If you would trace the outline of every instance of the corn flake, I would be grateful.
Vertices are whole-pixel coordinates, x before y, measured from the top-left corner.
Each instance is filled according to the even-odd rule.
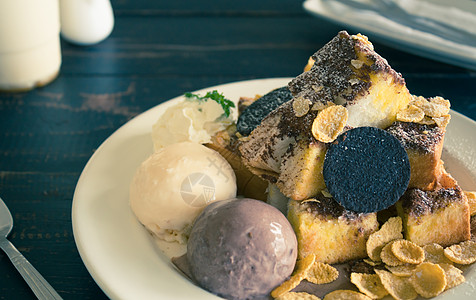
[[[439,97],[432,98],[428,99],[425,98],[420,96],[421,97],[415,97],[413,101],[409,105],[414,105],[418,107],[422,110],[423,110],[424,114],[429,117],[440,117],[449,113],[449,104],[445,102],[443,98]]]
[[[403,264],[405,265],[395,266],[390,266],[386,265],[385,267],[393,274],[397,276],[404,277],[408,277],[412,275],[413,271],[416,267],[418,265],[410,264]]]
[[[349,290],[336,290],[334,291],[329,293],[325,296],[323,300],[369,300],[372,299],[365,295],[355,291]]]
[[[404,277],[400,277],[393,274],[389,272],[384,270],[380,270],[376,269],[375,271],[379,277],[384,287],[388,291],[391,296],[398,300],[411,300],[415,299],[418,295],[413,287],[409,282],[408,278]]]
[[[312,124],[312,133],[315,139],[325,143],[329,143],[335,140],[337,137],[343,130],[347,122],[348,116],[348,112],[346,108],[340,105],[335,105],[327,107],[318,113]]]
[[[312,67],[314,65],[315,61],[312,56],[310,58],[309,56],[308,62],[304,68],[304,72],[305,72],[309,71]]]
[[[393,240],[403,238],[402,231],[402,219],[399,217],[392,217],[385,222],[379,230],[371,234],[368,239],[366,243],[367,253],[370,259],[374,261],[381,261],[380,254],[383,247],[389,242]]]
[[[383,263],[390,266],[397,266],[405,264],[405,262],[403,262],[396,257],[392,251],[392,245],[398,240],[394,240],[385,245],[382,249],[381,254],[380,252],[380,257]]]
[[[432,118],[427,116],[426,115],[423,119],[416,123],[419,123],[417,124],[427,125],[431,125],[435,124],[435,120]]]
[[[413,273],[410,278],[410,282],[414,288],[417,293],[423,297],[428,298],[434,297],[438,295],[445,290],[446,284],[447,284],[446,280],[445,271],[437,264],[427,262],[423,262],[415,268]]]
[[[362,260],[367,264],[371,266],[377,266],[381,264],[381,262],[376,262],[370,259],[366,258]]]
[[[403,262],[413,264],[418,264],[423,262],[425,258],[425,253],[423,249],[419,246],[412,242],[404,239],[400,239],[393,242],[391,246],[391,250],[396,258]]]
[[[438,244],[434,243],[430,244],[429,244],[422,247],[425,253],[425,260],[426,262],[430,262],[435,264],[439,264],[443,263],[452,264],[452,260],[451,262],[448,258],[447,259],[444,253],[444,248]]]
[[[429,102],[436,105],[440,106],[445,113],[446,114],[448,114],[450,110],[450,105],[451,107],[450,101],[438,96],[430,98],[429,97]]]
[[[444,255],[450,260],[455,263],[460,264],[470,264],[476,261],[476,243],[470,240],[466,241],[448,247],[444,249]]]
[[[298,260],[296,264],[296,268],[295,272],[296,274],[299,273],[307,274],[308,270],[312,267],[316,260],[316,256],[313,254],[311,254],[302,259]]]
[[[414,105],[409,105],[408,107],[402,110],[397,113],[396,118],[398,121],[407,122],[416,122],[414,123],[421,121],[425,116],[425,115],[424,111],[420,108]]]
[[[308,269],[307,273],[306,280],[315,284],[322,284],[329,283],[337,279],[339,275],[339,273],[337,269],[332,266],[331,265],[319,262],[314,262],[313,266],[309,269]]]
[[[438,265],[444,270],[446,279],[446,285],[445,290],[451,289],[452,288],[464,282],[465,282],[465,278],[462,274],[462,271],[451,264],[447,264],[443,263]]]
[[[314,295],[304,292],[288,292],[276,298],[278,300],[320,300],[320,298]]]
[[[434,117],[432,118],[434,122],[435,122],[438,127],[443,128],[444,128],[449,124],[451,117],[449,114],[438,117]]]
[[[380,299],[387,295],[388,293],[384,286],[382,284],[378,275],[376,274],[355,273],[351,273],[350,277],[351,281],[359,290],[361,292],[373,299]]]
[[[306,278],[308,270],[312,267],[316,259],[315,255],[309,255],[302,259],[297,261],[296,265],[296,269],[290,279],[289,279],[276,288],[270,293],[273,298],[277,298],[288,292],[292,290],[300,284],[302,280]]]
[[[476,192],[472,191],[464,191],[464,193],[468,200],[468,202],[470,209],[470,215],[472,216],[476,215]]]
[[[304,274],[296,274],[291,276],[291,278],[284,282],[279,286],[272,291],[270,295],[274,298],[277,298],[292,290],[298,286],[304,278]]]
[[[368,40],[368,37],[359,33],[355,35],[350,36],[352,37],[351,38],[359,41],[363,44],[368,47],[372,50],[374,50],[373,44]]]

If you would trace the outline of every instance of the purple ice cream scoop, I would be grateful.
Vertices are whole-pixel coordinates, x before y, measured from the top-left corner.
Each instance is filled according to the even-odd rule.
[[[190,265],[192,275],[199,285],[215,294],[228,299],[250,299],[265,296],[282,283],[292,273],[297,257],[297,242],[295,234],[290,224],[284,215],[277,209],[261,201],[247,198],[243,199],[233,199],[214,202],[206,207],[196,220],[190,235],[187,247],[187,259]]]

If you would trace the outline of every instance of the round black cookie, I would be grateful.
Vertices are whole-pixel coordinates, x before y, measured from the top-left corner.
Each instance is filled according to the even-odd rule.
[[[261,122],[270,112],[277,108],[284,103],[292,99],[293,96],[286,86],[274,90],[266,94],[255,101],[244,110],[242,114],[238,117],[237,124],[237,130],[240,134],[244,136],[248,136]]]
[[[324,180],[330,193],[345,209],[363,213],[376,212],[387,208],[395,203],[406,190],[410,179],[410,165],[407,153],[399,141],[392,135],[384,130],[373,127],[359,127],[347,131],[340,135],[329,147],[326,153],[323,169]]]

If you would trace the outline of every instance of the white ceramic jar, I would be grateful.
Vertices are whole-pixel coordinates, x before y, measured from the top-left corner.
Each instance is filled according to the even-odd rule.
[[[100,42],[107,38],[112,32],[114,25],[114,18],[112,6],[109,0],[60,0],[61,34],[64,39],[71,43],[83,46],[92,45]]]
[[[60,30],[59,0],[0,0],[0,91],[18,91],[27,90],[47,84],[58,76],[61,63]]]

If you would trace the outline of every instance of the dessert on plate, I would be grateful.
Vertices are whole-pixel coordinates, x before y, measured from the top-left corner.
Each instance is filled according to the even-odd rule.
[[[445,168],[441,158],[446,128],[450,120],[450,102],[440,97],[413,96],[406,86],[404,78],[379,55],[365,36],[342,31],[310,58],[304,72],[289,83],[262,96],[243,95],[238,104],[238,118],[231,119],[230,109],[235,106],[215,91],[204,97],[187,94],[189,100],[169,109],[185,121],[174,133],[167,129],[172,121],[170,115],[161,117],[155,125],[154,138],[158,153],[170,151],[162,160],[154,158],[160,154],[155,153],[140,167],[131,187],[131,205],[139,220],[159,238],[187,242],[187,254],[180,258],[187,266],[178,266],[191,280],[212,293],[231,299],[303,299],[357,297],[351,299],[379,299],[388,295],[398,299],[414,299],[418,296],[433,297],[465,281],[461,266],[476,262],[476,244],[471,239],[471,215],[475,214],[475,193],[463,190]],[[227,163],[212,174],[214,163],[207,163],[206,155],[195,155],[185,164],[174,163],[172,157],[187,155],[188,148],[198,153],[210,151]],[[186,202],[197,195],[192,187],[209,191],[206,201]],[[173,172],[174,183],[167,184],[168,194],[155,193]],[[205,173],[210,182],[203,179],[190,179],[190,173]],[[225,168],[233,181],[217,180]],[[313,287],[305,291],[299,290],[301,281],[309,282]],[[172,145],[164,146],[161,140],[172,134]],[[336,282],[336,290],[331,292],[322,285]],[[147,213],[145,217],[135,208],[138,202]],[[181,227],[176,229],[166,227],[179,222]],[[145,224],[146,217],[154,227]],[[174,237],[164,235],[163,230]]]

